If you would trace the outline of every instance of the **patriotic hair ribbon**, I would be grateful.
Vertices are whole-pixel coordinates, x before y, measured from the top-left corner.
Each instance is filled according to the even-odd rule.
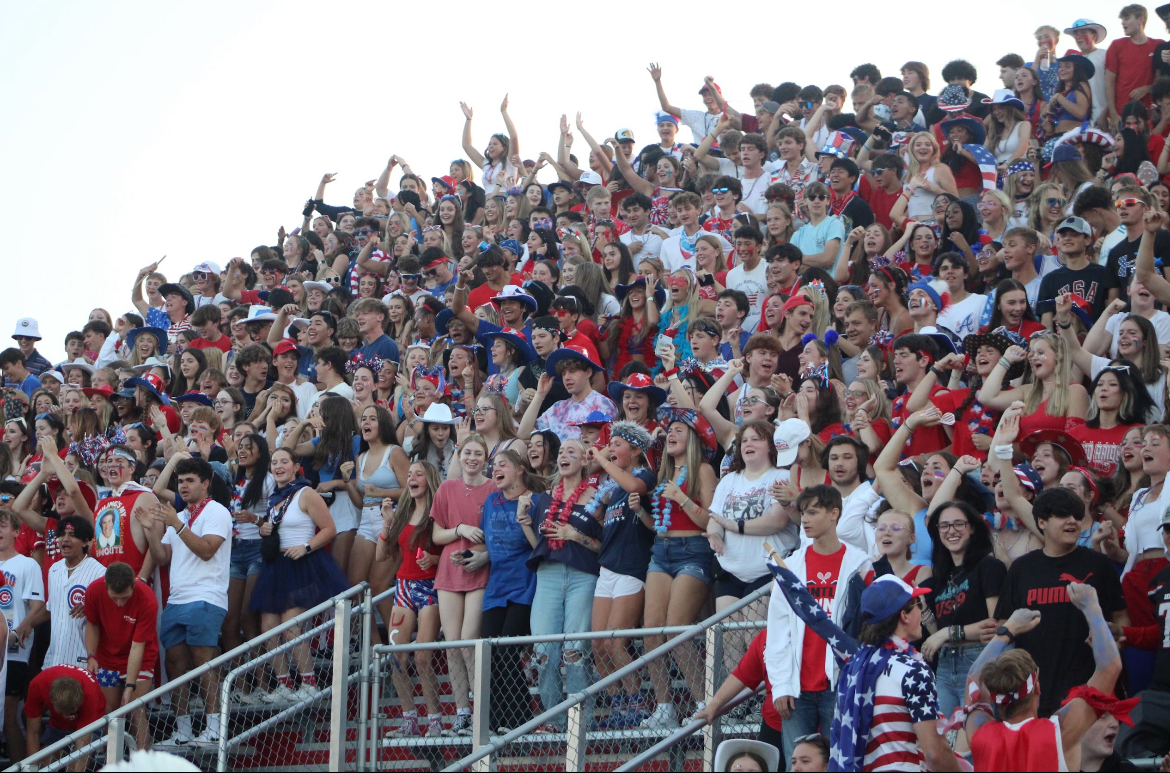
[[[814,380],[824,388],[828,389],[830,382],[828,368],[828,363],[826,362],[812,369],[806,374],[805,378]]]
[[[887,330],[883,330],[875,333],[871,338],[870,345],[881,346],[888,346],[894,339],[893,333]]]
[[[411,376],[411,388],[415,389],[419,380],[423,380],[431,382],[436,388],[439,393],[445,393],[447,389],[447,384],[445,370],[442,366],[426,367],[416,366]]]
[[[347,361],[346,366],[346,372],[351,375],[357,371],[360,367],[365,367],[372,371],[375,375],[380,375],[385,366],[385,362],[378,356],[365,357],[359,352]]]
[[[1009,175],[1027,171],[1036,172],[1036,167],[1033,162],[1026,160],[1020,160],[1010,165],[1007,169],[1007,174]]]
[[[979,168],[983,185],[983,190],[997,190],[997,168],[996,159],[987,148],[982,145],[972,144],[964,144],[963,148],[972,154]]]
[[[487,381],[483,386],[484,392],[492,392],[500,394],[504,394],[510,379],[499,374],[494,374],[489,377]]]
[[[423,226],[423,233],[438,231],[442,230],[440,225],[432,225],[430,226]]]
[[[888,258],[884,256],[875,256],[869,259],[869,264],[871,269],[876,269],[890,265],[892,261]]]

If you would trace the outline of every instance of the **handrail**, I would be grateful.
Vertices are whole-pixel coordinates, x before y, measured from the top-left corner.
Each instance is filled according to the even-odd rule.
[[[244,643],[148,693],[120,707],[83,728],[79,729],[5,770],[17,772],[78,744],[81,738],[105,727],[111,720],[127,716],[139,708],[147,708],[151,702],[185,684],[193,681],[210,671],[230,662],[237,657],[249,653],[259,643],[281,635],[305,620],[332,609],[336,602],[364,592],[368,583],[362,582],[352,588],[281,624],[253,640]]]
[[[619,767],[615,769],[614,773],[620,773],[624,771],[635,771],[638,767],[686,738],[691,736],[708,725],[707,719],[695,719],[684,725],[659,742],[642,752]],[[758,693],[746,687],[722,708],[724,714]]]
[[[459,771],[482,759],[491,755],[555,717],[603,692],[608,686],[639,670],[648,663],[672,651],[714,625],[771,593],[773,583],[769,583],[707,619],[685,628],[684,632],[579,692],[569,696],[565,700],[506,734],[490,741],[443,770],[450,771]],[[576,639],[587,638],[584,634],[572,634]],[[650,635],[654,635],[663,629],[650,629]],[[615,632],[598,632],[598,638]],[[514,639],[503,639],[505,643],[517,641]]]

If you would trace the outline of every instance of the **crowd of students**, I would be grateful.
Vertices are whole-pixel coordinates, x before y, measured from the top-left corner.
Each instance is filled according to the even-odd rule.
[[[952,769],[957,751],[992,771],[991,738],[1034,758],[1105,770],[1123,711],[1106,694],[1143,697],[1122,742],[1128,754],[1166,754],[1170,745],[1169,496],[1170,418],[1166,417],[1170,288],[1160,266],[1170,253],[1170,46],[1145,35],[1146,9],[1123,7],[1118,38],[1090,19],[1037,30],[1035,56],[1004,55],[992,97],[975,90],[976,70],[962,59],[946,64],[934,95],[928,66],[911,60],[892,78],[868,63],[854,69],[850,87],[760,83],[749,90],[755,113],[736,112],[711,77],[700,86],[695,109],[674,106],[661,66],[648,68],[661,108],[649,145],[623,127],[601,140],[563,115],[559,147],[525,162],[505,98],[501,132],[476,149],[472,107],[463,104],[465,157],[427,179],[397,155],[348,205],[327,205],[328,174],[302,209],[303,224],[243,257],[185,267],[155,261],[135,274],[127,313],[93,309],[56,366],[39,352],[37,319],[22,318],[0,361],[5,380],[0,495],[0,606],[10,624],[5,731],[10,760],[40,747],[43,708],[55,732],[72,730],[91,675],[110,709],[288,620],[360,581],[389,596],[380,609],[388,640],[403,643],[691,624],[784,576],[797,585],[747,608],[746,618],[769,621],[755,641],[727,645],[734,674],[709,706],[703,702],[703,662],[692,646],[611,688],[598,712],[599,730],[671,729],[694,714],[713,719],[740,687],[766,684],[761,736],[795,766],[841,760],[842,769]],[[491,728],[502,733],[631,661],[630,641],[612,639],[494,650]],[[446,663],[456,714],[442,715],[433,651],[402,657],[391,673],[400,701],[399,737],[470,735],[472,651],[452,651]],[[249,706],[310,699],[320,690],[309,645],[300,643],[231,698]],[[219,688],[213,673],[177,696],[171,746],[217,742],[218,725],[195,726],[193,704],[217,712]],[[939,735],[933,718],[965,711],[982,690],[996,707]],[[878,690],[883,718],[866,709],[862,684]],[[140,715],[135,743],[151,743]]]

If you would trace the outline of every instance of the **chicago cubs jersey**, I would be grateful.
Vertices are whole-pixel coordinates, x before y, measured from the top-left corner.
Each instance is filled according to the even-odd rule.
[[[85,644],[85,616],[72,617],[71,612],[77,605],[84,605],[86,590],[90,583],[105,576],[106,567],[92,557],[87,557],[70,571],[65,561],[59,561],[50,568],[47,606],[52,619],[50,645],[45,660],[45,668],[57,665],[70,665],[84,668],[87,664],[87,652]]]
[[[0,562],[0,571],[4,579],[4,585],[0,589],[0,611],[3,615],[10,630],[14,631],[23,621],[30,611],[30,602],[45,602],[43,582],[39,564],[31,558],[18,554]],[[28,663],[33,638],[29,636],[26,646],[20,646],[15,649],[10,648],[7,654],[9,659],[19,662]]]

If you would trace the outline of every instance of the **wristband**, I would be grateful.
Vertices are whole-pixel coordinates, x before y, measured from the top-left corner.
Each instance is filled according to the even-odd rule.
[[[1069,329],[1072,325],[1072,323],[1070,322],[1066,324],[1062,324],[1058,321],[1057,324],[1058,328],[1063,329]]]
[[[181,535],[182,532],[187,528],[186,524],[181,524],[179,528],[179,529],[176,530],[176,536]]]
[[[929,373],[933,373],[936,377],[937,380],[941,382],[944,378],[943,372],[936,367],[932,365],[928,370]]]
[[[1005,357],[1001,358],[997,365],[998,366],[1002,367],[1006,370],[1010,370],[1013,363]]]
[[[738,532],[742,536],[745,532],[745,519],[741,518],[737,520]]]
[[[997,459],[1010,461],[1013,456],[1013,450],[1011,445],[1005,445],[1003,446],[997,446],[992,449]]]
[[[663,375],[667,377],[668,379],[673,376],[677,376],[679,372],[677,366],[667,370],[663,371]]]

